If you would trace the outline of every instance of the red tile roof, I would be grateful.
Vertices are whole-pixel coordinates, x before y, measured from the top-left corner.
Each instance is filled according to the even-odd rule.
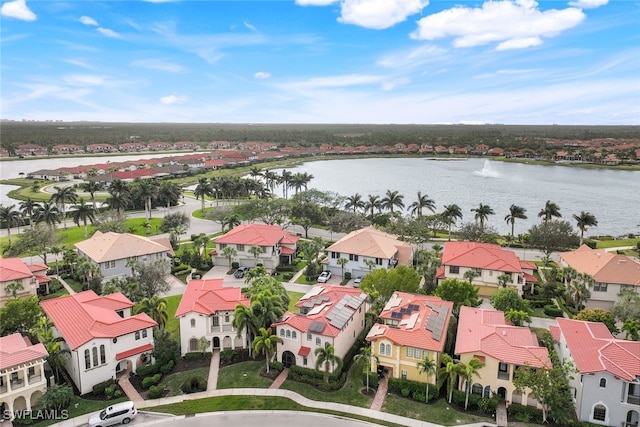
[[[369,342],[382,338],[386,338],[401,346],[407,346],[440,352],[444,351],[448,327],[453,307],[452,302],[444,301],[438,297],[400,292],[395,292],[385,306],[379,317],[385,320],[385,324],[375,323],[366,338]],[[387,323],[395,320],[399,321],[398,326],[391,326]],[[440,324],[441,328],[433,328],[436,323]]]
[[[617,377],[633,382],[640,374],[640,342],[623,340],[614,338],[604,323],[580,321],[562,318],[557,318],[559,332],[558,336],[564,338],[578,371],[583,373],[607,372]]]
[[[449,241],[445,242],[442,257],[442,265],[451,265],[472,268],[476,268],[497,271],[522,273],[520,261],[513,251],[503,249],[500,245],[465,241],[457,242]]]
[[[481,352],[502,362],[523,366],[528,365],[536,367],[551,366],[547,349],[538,345],[537,337],[529,328],[506,325],[503,312],[494,310],[488,310],[462,306],[460,311],[455,350],[455,354],[477,353]]]
[[[33,273],[23,261],[19,258],[4,258],[0,257],[0,282],[7,282],[32,277]]]
[[[567,252],[563,252],[559,254],[562,261],[580,272],[586,273],[592,276],[596,282],[603,283],[620,284],[640,286],[640,262],[634,260],[633,258],[608,252],[602,249],[592,249],[586,245],[583,245],[575,251]]]
[[[191,280],[188,284],[183,296],[176,311],[175,318],[180,317],[190,312],[194,312],[205,315],[210,315],[218,311],[233,311],[239,303],[248,307],[250,302],[246,295],[241,292],[241,288],[237,287],[223,287],[223,279],[204,279],[202,280]]]
[[[34,345],[30,343],[28,338],[24,337],[19,333],[15,333],[8,336],[0,337],[0,370],[23,364],[35,360],[48,357],[48,353],[43,344],[39,343]]]
[[[149,351],[153,349],[153,344],[147,344],[142,346],[116,354],[116,360],[121,360],[134,355],[142,353],[146,351]]]
[[[298,352],[298,355],[300,355],[304,357],[308,356],[308,353],[309,355],[311,349],[309,347],[301,346]]]
[[[120,293],[103,296],[98,296],[94,291],[90,290],[40,302],[42,307],[72,350],[76,349],[83,344],[95,338],[113,338],[158,325],[158,324],[145,313],[123,318],[115,311],[133,306],[133,303]]]
[[[215,239],[215,242],[219,244],[241,244],[255,246],[274,246],[279,243],[282,244],[292,244],[297,242],[299,238],[278,226],[258,224],[242,224],[223,235]]]

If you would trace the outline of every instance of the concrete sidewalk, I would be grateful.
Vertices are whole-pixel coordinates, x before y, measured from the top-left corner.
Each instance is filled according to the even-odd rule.
[[[207,392],[212,391],[217,389],[217,384],[218,376],[220,361],[220,349],[213,349],[212,354],[207,384]]]

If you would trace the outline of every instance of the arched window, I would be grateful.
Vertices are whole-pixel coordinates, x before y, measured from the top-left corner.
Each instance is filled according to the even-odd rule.
[[[286,332],[286,338],[291,338],[291,332],[292,331],[288,330]]]
[[[379,353],[382,355],[386,354],[385,353],[385,347],[384,343],[380,343],[379,348]]]
[[[140,331],[136,331],[135,334],[135,340],[139,340],[140,338]]]
[[[386,344],[386,349],[385,353],[387,356],[391,356],[391,348],[390,344]]]
[[[101,364],[105,364],[106,362],[106,358],[105,347],[106,346],[102,345],[100,347],[100,360]]]
[[[91,367],[90,353],[89,349],[87,349],[84,351],[85,365],[85,369],[90,369]]]
[[[189,350],[193,352],[197,351],[198,349],[198,341],[196,338],[192,338],[189,342]]]
[[[606,388],[606,382],[607,384],[606,378],[600,378],[599,382],[599,386],[602,388]]]
[[[281,329],[280,332],[280,336],[284,337],[285,336],[285,332],[284,329]]]
[[[319,346],[321,345],[321,341],[320,338],[316,338],[316,346],[320,347]]]
[[[193,329],[196,325],[196,323],[195,319],[191,319],[190,321],[190,325]]]
[[[292,335],[291,338],[293,339],[297,339],[297,335],[296,331],[292,331]]]
[[[489,398],[491,393],[491,389],[489,385],[488,385],[484,388],[484,392],[483,397],[488,398]]]
[[[471,389],[472,394],[478,395],[482,395],[483,390],[483,386],[481,385],[482,384],[476,383],[472,385],[472,391]]]
[[[603,421],[604,422],[606,418],[606,408],[603,404],[598,404],[594,406],[593,411],[593,420],[599,421]]]
[[[93,347],[92,350],[93,362],[93,366],[97,366],[99,364],[98,359],[98,351],[97,347]]]

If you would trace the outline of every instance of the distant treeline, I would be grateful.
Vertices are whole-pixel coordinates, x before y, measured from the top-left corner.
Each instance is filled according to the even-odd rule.
[[[86,122],[33,122],[1,121],[0,126],[0,147],[10,150],[21,144],[37,144],[48,148],[56,144],[74,144],[82,146],[98,143],[107,143],[115,145],[127,142],[168,142],[189,141],[204,144],[213,141],[227,141],[233,143],[252,141],[277,143],[283,146],[313,146],[325,143],[336,145],[382,145],[399,143],[410,144],[453,145],[484,144],[506,148],[536,148],[544,145],[544,141],[549,138],[573,140],[587,140],[601,138],[640,138],[640,126],[568,126],[546,125],[378,125],[356,124],[226,124],[204,123],[175,124],[167,123],[108,123]]]

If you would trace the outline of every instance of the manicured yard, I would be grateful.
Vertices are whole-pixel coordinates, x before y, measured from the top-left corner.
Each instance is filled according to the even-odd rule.
[[[128,400],[127,396],[119,397],[121,398],[106,401],[102,400],[98,400],[84,399],[78,396],[74,396],[68,409],[68,417],[69,419],[77,417],[81,415],[97,412],[110,405]],[[38,427],[52,425],[61,421],[59,420],[46,420],[36,424]]]
[[[184,381],[192,377],[196,377],[203,378],[205,382],[207,381],[209,372],[209,368],[207,367],[205,368],[198,368],[180,372],[173,373],[166,376],[162,379],[160,383],[164,388],[170,390],[169,396],[175,396],[183,394],[180,388]]]
[[[272,382],[270,379],[260,376],[260,371],[265,365],[265,361],[246,361],[224,367],[219,370],[217,386],[218,389],[239,388],[268,388]]]
[[[182,296],[183,295],[176,295],[172,296],[165,297],[167,303],[167,309],[168,319],[165,326],[165,330],[171,333],[171,336],[175,339],[180,340],[180,330],[179,319],[175,318],[175,314]]]
[[[434,403],[424,404],[392,394],[388,394],[383,405],[383,411],[432,423],[448,426],[475,423],[495,423],[491,417],[482,417],[458,411],[448,405],[445,399],[440,399]]]
[[[617,247],[622,247],[631,246],[635,248],[640,239],[635,239],[629,239],[607,240],[598,240],[596,247],[604,249],[608,248]]]
[[[288,308],[287,310],[294,313],[298,312],[298,310],[295,306],[295,304],[299,301],[302,296],[304,296],[304,293],[291,291],[287,291],[288,294],[290,299]]]

